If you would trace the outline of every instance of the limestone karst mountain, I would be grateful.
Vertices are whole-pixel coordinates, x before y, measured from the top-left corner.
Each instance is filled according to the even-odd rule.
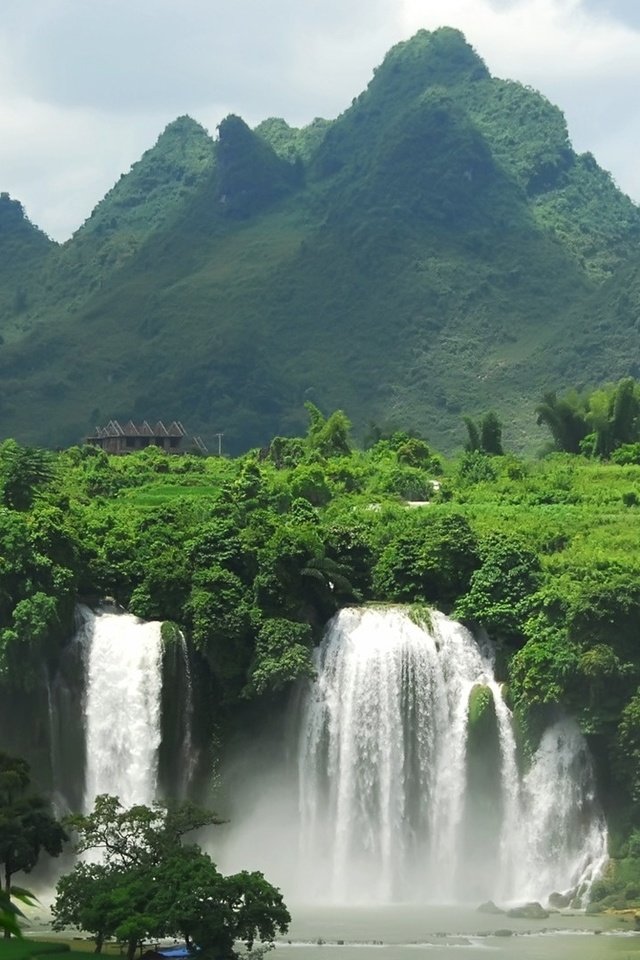
[[[8,197],[0,205],[0,248],[19,260],[15,270],[0,262],[0,430],[23,441],[53,445],[73,443],[105,417],[177,417],[206,438],[223,429],[229,449],[240,449],[301,427],[306,398],[326,409],[343,407],[361,433],[371,420],[417,428],[445,450],[461,442],[460,414],[495,408],[507,423],[507,442],[520,447],[538,442],[533,407],[543,391],[618,379],[632,370],[638,341],[636,300],[625,279],[637,260],[640,212],[590,156],[573,152],[562,113],[536,92],[515,82],[495,79],[458,30],[423,31],[390,51],[366,90],[334,121],[317,120],[301,131],[273,118],[251,130],[235,115],[222,122],[216,141],[188,116],[177,119],[108,194],[70,241],[59,247],[29,224]]]

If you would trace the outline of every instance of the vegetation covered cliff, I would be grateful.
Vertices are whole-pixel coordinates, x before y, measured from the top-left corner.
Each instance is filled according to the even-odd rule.
[[[638,543],[640,536],[640,468],[624,445],[610,462],[557,452],[537,462],[474,450],[448,462],[432,452],[425,441],[401,432],[372,438],[366,451],[352,450],[347,419],[338,411],[327,419],[310,404],[306,436],[273,439],[267,450],[237,458],[171,457],[154,448],[125,457],[111,457],[89,446],[54,455],[5,442],[0,449],[0,551],[4,558],[0,576],[0,736],[12,738],[0,746],[27,756],[47,781],[47,683],[65,669],[76,600],[110,596],[141,617],[174,621],[184,628],[193,659],[197,738],[208,766],[233,730],[279,711],[295,679],[313,676],[311,651],[329,617],[343,605],[376,601],[434,606],[486,629],[497,644],[499,671],[520,724],[524,755],[535,748],[544,725],[557,716],[573,714],[588,737],[596,759],[600,793],[611,827],[611,853],[627,865],[598,888],[598,896],[620,904],[636,882],[640,786],[640,659],[636,639],[640,605]]]

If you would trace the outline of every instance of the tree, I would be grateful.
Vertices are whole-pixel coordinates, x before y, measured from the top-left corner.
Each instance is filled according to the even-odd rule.
[[[504,452],[502,445],[502,426],[500,421],[494,411],[489,411],[484,416],[481,422],[480,433],[481,447],[482,451],[490,455],[498,456],[502,456]]]
[[[541,581],[541,568],[538,556],[517,538],[499,534],[490,534],[480,546],[481,566],[472,573],[469,592],[458,601],[455,612],[457,616],[478,621],[492,636],[510,640],[521,640],[524,621],[531,612],[532,598]]]
[[[0,889],[0,930],[2,930],[5,938],[13,936],[20,938],[23,935],[18,921],[25,916],[18,906],[16,901],[32,906],[37,902],[35,897],[27,890],[14,886],[11,891],[11,895],[7,894],[5,890]]]
[[[426,514],[409,525],[400,527],[382,551],[373,573],[374,594],[381,599],[402,602],[417,602],[421,601],[450,603],[468,590],[472,573],[479,565],[476,538],[466,518],[460,513]]]
[[[571,453],[579,453],[581,444],[588,432],[588,425],[586,419],[586,406],[584,401],[575,391],[571,391],[559,399],[555,392],[546,393],[541,402],[536,408],[537,421],[539,425],[545,425],[551,433],[556,448],[561,451]]]
[[[612,419],[612,431],[617,445],[630,443],[638,439],[638,418],[640,414],[640,403],[635,381],[631,378],[627,378],[620,381],[616,389],[613,406]]]
[[[168,810],[159,805],[150,808],[144,805],[137,805],[127,809],[123,808],[118,798],[107,794],[96,797],[93,811],[89,814],[79,814],[68,817],[66,822],[75,835],[75,850],[80,854],[93,850],[100,850],[106,867],[126,868],[132,866],[151,866],[179,848],[185,835],[203,827],[222,822],[214,813],[187,802],[174,809]]]
[[[92,932],[98,953],[107,937],[113,936],[127,944],[127,957],[131,960],[139,943],[150,937],[182,936],[187,946],[197,942],[204,956],[235,958],[234,943],[242,940],[249,950],[256,939],[271,943],[279,931],[285,933],[291,919],[279,891],[266,881],[262,874],[245,872],[227,877],[220,874],[210,857],[195,844],[184,843],[187,833],[219,821],[214,814],[186,803],[173,810],[139,805],[125,811],[116,797],[98,796],[93,813],[69,818],[77,833],[77,851],[102,850],[103,861],[99,864],[77,863],[73,871],[59,881],[53,911],[55,929],[73,925]]]
[[[636,384],[632,377],[621,380],[617,385],[607,385],[601,389],[593,392],[589,397],[589,408],[587,414],[587,419],[593,430],[592,436],[585,439],[591,441],[589,454],[607,460],[619,445],[630,443],[638,439],[638,416],[640,409]]]
[[[502,425],[495,411],[488,411],[477,424],[470,416],[464,416],[463,420],[467,430],[468,438],[465,447],[466,452],[470,453],[479,452],[494,456],[502,456],[504,452],[502,445]]]
[[[194,646],[206,658],[214,676],[230,690],[237,684],[239,690],[244,680],[251,657],[252,637],[251,598],[243,581],[233,573],[217,565],[195,573],[190,597],[183,608],[191,626]]]
[[[312,402],[306,402],[305,407],[309,416],[309,425],[307,435],[307,443],[310,450],[316,451],[324,457],[341,456],[349,456],[351,452],[348,436],[352,425],[342,410],[337,410],[326,419],[318,408]]]
[[[0,447],[0,479],[2,483],[2,498],[5,505],[17,510],[25,510],[30,507],[39,488],[50,482],[54,474],[53,462],[50,452],[37,448],[22,447],[15,440],[7,439]]]
[[[245,696],[260,695],[267,691],[278,692],[287,685],[302,677],[313,678],[315,674],[311,659],[311,629],[308,624],[296,622],[281,618],[272,618],[264,621],[258,631],[255,650],[255,659],[250,672],[250,680],[244,692]]]
[[[100,953],[105,940],[113,936],[117,926],[112,903],[112,894],[117,884],[117,873],[103,864],[78,863],[71,873],[60,878],[57,887],[58,896],[52,909],[53,915],[52,926],[54,930],[63,930],[74,927],[91,933],[96,944],[96,952]]]
[[[297,466],[292,472],[290,479],[291,494],[295,498],[303,498],[314,506],[325,506],[331,498],[331,492],[322,469],[318,464]]]
[[[614,400],[609,390],[603,389],[592,392],[589,398],[589,408],[587,414],[587,419],[593,430],[592,437],[585,438],[585,446],[587,441],[591,440],[591,450],[586,451],[592,455],[604,459],[608,458],[614,447],[614,439],[611,418],[611,412]]]
[[[17,871],[30,872],[36,864],[43,849],[52,856],[59,856],[67,836],[61,824],[57,822],[50,812],[48,801],[43,797],[31,792],[29,765],[23,760],[0,753],[0,864],[3,868],[5,910],[6,904],[11,902],[13,876]],[[4,936],[9,937],[14,930],[5,924]]]
[[[424,440],[414,437],[408,437],[405,443],[404,443],[396,449],[396,455],[398,463],[417,468],[428,468],[432,466],[432,461],[430,448]]]
[[[555,393],[547,393],[536,409],[538,423],[546,425],[552,434],[556,448],[565,452],[574,453],[582,452],[587,455],[607,459],[621,445],[631,444],[639,440],[640,394],[637,382],[632,378],[626,378],[615,384],[608,384],[592,392],[586,397],[580,397],[574,390],[559,399]]]
[[[463,418],[467,431],[468,438],[465,447],[466,452],[472,452],[470,453],[481,451],[481,447],[480,432],[477,424],[470,416],[464,416]]]
[[[273,942],[278,931],[285,932],[290,921],[290,916],[279,891],[266,881],[262,873],[245,871],[226,877],[219,873],[209,856],[196,847],[184,847],[162,863],[154,875],[153,893],[149,903],[149,914],[164,919],[168,935],[181,935],[188,946],[196,942],[201,950],[214,957],[235,957],[234,943],[241,940],[250,951],[256,939],[266,943]]]
[[[636,693],[626,705],[622,711],[616,739],[616,764],[620,781],[624,784],[636,803],[640,800],[640,693]]]

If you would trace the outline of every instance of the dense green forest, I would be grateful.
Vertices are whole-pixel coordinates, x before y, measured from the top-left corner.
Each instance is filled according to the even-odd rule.
[[[513,449],[533,450],[542,439],[529,410],[542,392],[637,375],[640,213],[590,155],[573,152],[562,113],[531,88],[494,77],[456,29],[420,33],[391,49],[364,92],[335,121],[318,119],[302,130],[271,117],[252,130],[237,116],[222,121],[215,140],[190,117],[178,118],[106,196],[70,241],[58,246],[28,222],[18,201],[0,195],[0,433],[53,448],[79,442],[97,424],[115,418],[178,418],[208,442],[221,429],[231,453],[267,443],[269,436],[301,432],[303,401],[347,409],[361,439],[371,418],[391,428],[418,428],[447,452],[455,448],[460,415],[496,408]]]
[[[633,435],[621,433],[623,403],[638,403],[638,385],[624,381],[608,389],[611,445],[607,453],[596,450],[597,432],[582,438],[582,453],[562,453],[560,440],[542,460],[526,460],[508,452],[491,454],[481,444],[501,445],[499,421],[492,415],[468,426],[470,450],[451,460],[438,455],[419,436],[372,427],[365,450],[352,447],[349,421],[340,410],[327,417],[309,403],[307,433],[297,438],[275,437],[267,447],[236,458],[167,455],[155,448],[124,457],[110,457],[92,446],[76,447],[55,454],[7,440],[0,447],[0,654],[1,684],[0,711],[21,709],[0,730],[22,725],[22,751],[43,771],[47,762],[37,763],[47,711],[43,682],[58,669],[73,633],[73,609],[78,601],[110,597],[141,617],[166,620],[165,647],[172,649],[172,622],[184,628],[194,661],[195,695],[208,699],[207,728],[197,732],[212,762],[234,728],[272,714],[286,699],[294,680],[313,675],[311,652],[329,618],[341,605],[377,602],[435,606],[489,632],[497,645],[499,671],[519,721],[524,755],[535,748],[542,726],[561,709],[575,716],[589,739],[597,764],[600,792],[611,828],[612,873],[593,887],[596,900],[620,905],[638,898],[640,875],[640,654],[636,637],[640,611],[640,449]],[[597,409],[600,394],[553,398],[558,409]],[[549,397],[537,415],[549,417]]]

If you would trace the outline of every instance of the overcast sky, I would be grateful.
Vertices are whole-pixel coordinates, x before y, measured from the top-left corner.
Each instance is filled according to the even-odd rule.
[[[575,148],[591,151],[625,191],[640,201],[640,96],[640,0],[2,0],[0,28],[0,188],[23,202],[30,218],[57,240],[66,239],[90,213],[95,204],[177,115],[189,113],[213,133],[219,120],[232,111],[253,125],[268,116],[281,116],[294,125],[339,114],[365,86],[389,47],[420,29],[449,24],[461,28],[495,75],[519,80],[537,88],[565,111]]]

